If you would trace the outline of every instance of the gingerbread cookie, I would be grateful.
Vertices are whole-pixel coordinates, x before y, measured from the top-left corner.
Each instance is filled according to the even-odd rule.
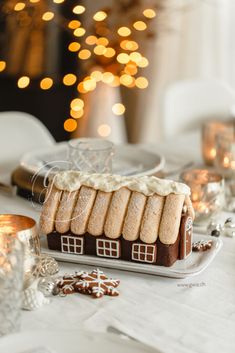
[[[203,240],[199,240],[201,241],[194,242],[192,246],[192,250],[196,252],[200,252],[209,250],[209,248],[210,250],[212,246],[212,242],[211,240],[207,241]]]
[[[76,290],[83,293],[87,293],[91,294],[94,298],[99,298],[103,296],[104,295],[114,296],[118,296],[120,294],[119,293],[116,288],[119,285],[120,281],[115,279],[109,278],[101,271],[101,270],[98,269],[94,270],[90,273],[85,273],[81,276],[80,280],[76,282],[75,287]]]
[[[73,275],[66,275],[61,279],[57,282],[57,286],[59,289],[60,293],[67,295],[68,294],[72,294],[78,292],[84,294],[91,294],[95,298],[101,298],[103,295],[116,296],[120,295],[116,288],[119,285],[120,281],[115,279],[108,278],[101,270],[97,269],[89,273],[81,271],[77,272]]]
[[[75,274],[67,274],[57,281],[57,288],[59,288],[59,292],[66,295],[68,294],[72,294],[76,292],[75,287],[76,282],[80,280],[81,276],[85,273],[82,271],[78,272],[75,272]]]

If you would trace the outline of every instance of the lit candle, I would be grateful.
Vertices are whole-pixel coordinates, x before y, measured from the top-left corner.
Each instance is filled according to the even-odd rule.
[[[231,131],[227,131],[219,134],[216,138],[216,145],[217,153],[215,161],[215,165],[219,172],[226,178],[233,178],[235,174],[235,138],[234,133],[231,129]]]
[[[202,127],[202,153],[205,163],[212,166],[216,157],[216,137],[218,134],[231,128],[231,122],[226,122],[216,121],[212,120],[214,121],[209,121],[204,123]]]
[[[26,271],[30,270],[33,262],[35,261],[34,256],[40,254],[40,245],[36,226],[36,222],[31,218],[24,216],[18,215],[4,214],[0,216],[0,234],[4,235],[0,238],[0,250],[6,247],[6,236],[17,237],[24,245],[25,257],[24,266]]]
[[[208,219],[210,217],[221,210],[223,206],[224,202],[224,181],[221,175],[214,172],[211,172],[205,169],[191,169],[193,170],[188,170],[181,175],[182,181],[188,185],[191,189],[191,197],[196,216],[196,222],[201,223],[206,222]]]

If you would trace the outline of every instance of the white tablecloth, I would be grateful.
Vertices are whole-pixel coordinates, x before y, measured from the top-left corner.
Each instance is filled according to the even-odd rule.
[[[51,303],[34,312],[23,312],[22,319],[22,333],[26,330],[51,329],[75,329],[84,328],[88,330],[105,332],[108,326],[113,326],[160,350],[165,353],[194,353],[198,352],[205,353],[230,353],[235,352],[235,239],[223,238],[224,246],[211,265],[202,273],[198,276],[186,279],[173,279],[147,275],[124,272],[110,269],[105,271],[113,277],[121,279],[120,296],[114,298],[108,297],[98,300],[92,300],[89,296],[77,295],[71,295],[64,298],[54,297]],[[178,155],[186,159],[192,158],[198,161],[200,153],[198,136],[190,135],[162,146],[147,146],[148,149],[164,152],[166,156]],[[37,219],[40,213],[28,202],[20,198],[11,198],[0,194],[0,213],[18,213],[28,215]],[[61,263],[61,273],[74,271],[85,267],[72,264]]]

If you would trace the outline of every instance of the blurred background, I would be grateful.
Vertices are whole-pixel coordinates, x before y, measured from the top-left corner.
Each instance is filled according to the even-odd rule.
[[[210,87],[221,86],[232,92],[235,87],[235,43],[232,39],[235,31],[235,0],[83,0],[1,0],[0,5],[0,111],[20,111],[30,113],[42,121],[48,128],[57,141],[80,136],[98,136],[108,138],[116,142],[158,142],[192,128],[200,121],[204,119],[204,113],[197,112],[197,120],[189,122],[190,108],[205,99],[205,105],[211,99],[215,105],[216,95],[210,96]],[[228,117],[232,113],[230,101],[221,110],[215,109],[216,113]],[[188,95],[191,89],[195,93],[193,102]],[[204,82],[205,95],[200,86]],[[213,114],[213,109],[209,109],[207,115]],[[177,119],[170,120],[173,113]]]

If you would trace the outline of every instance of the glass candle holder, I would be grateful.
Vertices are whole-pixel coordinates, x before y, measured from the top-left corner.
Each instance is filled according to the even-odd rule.
[[[204,123],[203,123],[201,132],[202,146],[202,155],[204,160],[207,165],[213,165],[216,157],[216,137],[219,133],[230,130],[232,125],[231,126],[231,122],[224,122],[212,120]]]
[[[114,153],[114,147],[113,143],[107,140],[100,139],[94,138],[85,138],[83,139],[76,139],[69,141],[69,155],[70,169],[75,170],[81,171],[89,173],[112,173],[112,161]]]
[[[233,130],[232,130],[221,133],[216,136],[216,154],[215,165],[218,171],[226,178],[230,179],[234,178],[235,174],[235,135]]]
[[[22,300],[23,280],[23,265],[24,259],[23,244],[15,237],[11,235],[5,234],[0,232],[0,336],[13,332],[18,331],[20,326],[20,316]]]
[[[191,189],[191,198],[192,202],[195,212],[195,223],[206,223],[210,217],[214,216],[221,211],[225,203],[225,196],[224,181],[223,177],[219,174],[209,171],[205,169],[192,169],[184,172],[181,176],[181,180],[188,185]]]
[[[35,260],[35,255],[40,255],[40,242],[35,220],[29,217],[21,215],[7,214],[2,214],[0,217],[0,233],[7,234],[13,234],[17,235],[18,239],[24,244],[25,251],[25,259],[24,264],[25,268],[25,272],[30,271],[33,264]]]

